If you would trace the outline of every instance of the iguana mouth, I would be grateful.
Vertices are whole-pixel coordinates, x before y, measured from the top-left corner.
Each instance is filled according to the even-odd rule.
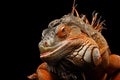
[[[39,45],[39,49],[41,54],[40,53],[40,58],[44,60],[50,61],[53,60],[57,60],[64,56],[65,54],[66,56],[66,50],[69,46],[69,42],[71,41],[66,41],[68,40],[64,41],[63,41],[54,46],[50,47],[46,47]]]

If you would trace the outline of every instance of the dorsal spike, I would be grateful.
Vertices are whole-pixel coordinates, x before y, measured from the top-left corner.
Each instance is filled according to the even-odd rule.
[[[73,16],[75,11],[76,16],[79,17],[79,14],[75,7],[77,6],[75,3],[76,0],[73,1],[72,12]]]
[[[75,6],[75,0],[73,2],[72,10],[72,14],[74,14]]]
[[[93,13],[93,16],[91,24],[93,26],[95,24],[97,17],[98,13]]]

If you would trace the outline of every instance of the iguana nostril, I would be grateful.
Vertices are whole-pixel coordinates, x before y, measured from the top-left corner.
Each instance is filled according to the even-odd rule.
[[[46,40],[44,43],[45,47],[48,47],[49,46]]]

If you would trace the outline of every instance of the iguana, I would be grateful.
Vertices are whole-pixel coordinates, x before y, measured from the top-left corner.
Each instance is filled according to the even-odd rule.
[[[77,11],[73,5],[72,12],[66,15],[65,15],[59,19],[56,19],[50,22],[47,29],[44,29],[42,33],[42,39],[39,43],[38,45],[40,52],[40,57],[43,62],[37,69],[36,72],[31,75],[28,76],[29,79],[46,80],[117,80],[119,79],[120,80],[120,71],[119,73],[120,67],[120,56],[116,54],[112,54],[110,50],[109,46],[106,40],[102,34],[101,32],[102,32],[104,21],[102,21],[99,19],[97,19],[97,13],[94,13],[93,16],[91,24],[86,17],[86,15],[79,15]]]

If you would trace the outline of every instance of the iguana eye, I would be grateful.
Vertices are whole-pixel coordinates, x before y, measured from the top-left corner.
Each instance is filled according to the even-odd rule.
[[[62,25],[58,27],[57,36],[61,38],[62,38],[66,37],[69,33],[70,32],[70,28],[69,27],[65,25]]]

